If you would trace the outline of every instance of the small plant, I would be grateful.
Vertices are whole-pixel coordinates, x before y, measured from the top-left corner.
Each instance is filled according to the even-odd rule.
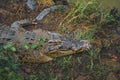
[[[44,43],[46,42],[46,39],[44,38],[42,38],[38,40],[38,42],[32,45],[31,46],[32,49],[36,49]]]
[[[120,46],[117,46],[116,48],[119,54],[120,54]]]
[[[89,79],[91,80],[106,80],[104,76],[106,76],[106,74],[107,74],[111,71],[112,71],[111,67],[107,65],[101,66],[100,64],[96,63],[93,68],[94,69],[90,70],[90,74],[89,72],[90,76],[91,76],[93,77]]]
[[[9,44],[4,44],[3,47],[3,49],[12,51],[13,52],[17,51],[16,50],[16,48],[15,48],[13,43],[7,43]]]
[[[31,45],[25,42],[23,43],[23,47],[27,50],[32,49],[36,49],[44,43],[46,42],[46,39],[44,38],[42,38],[38,40],[37,43]]]
[[[109,14],[110,13],[106,13],[105,15],[104,13],[104,19],[106,20],[104,24],[110,25],[111,24],[117,24],[117,21],[114,16]]]
[[[82,63],[81,59],[83,58],[81,57],[77,57],[77,61],[80,65]]]
[[[77,31],[76,29],[76,39],[78,40],[82,39],[92,41],[90,42],[94,41],[94,38],[97,31],[96,29],[89,29],[91,30],[81,31]]]
[[[71,60],[72,56],[67,56],[69,57],[64,57],[62,63],[61,61],[61,65],[60,65],[62,69],[63,70],[64,70],[69,67],[73,65],[72,64]]]
[[[71,23],[73,24],[80,23],[80,21],[87,20],[89,20],[90,13],[91,14],[95,12],[98,12],[98,6],[97,8],[98,4],[96,0],[91,0],[88,2],[87,2],[84,0],[83,0],[82,5],[80,0],[76,0],[78,1],[73,4],[73,8],[71,9],[67,15],[59,25],[61,26],[64,22],[67,22],[68,24]]]
[[[24,42],[23,45],[23,47],[27,50],[29,50],[30,46],[28,43]]]
[[[82,33],[79,31],[75,31],[77,32],[76,37],[77,40],[80,40],[82,37]]]
[[[90,69],[92,70],[94,66],[94,56],[100,52],[100,49],[95,47],[92,47],[92,48],[88,50],[88,53],[90,57]]]
[[[18,66],[19,68],[19,63],[18,62],[16,57],[15,59],[15,55],[14,57],[16,50],[15,45],[12,43],[9,43],[5,44],[1,46],[0,47],[0,79],[3,80],[23,80],[23,78],[21,74],[19,73],[19,69]]]
[[[95,36],[96,31],[94,30],[91,30],[87,31],[87,32],[83,34],[83,39],[91,41],[93,41]]]

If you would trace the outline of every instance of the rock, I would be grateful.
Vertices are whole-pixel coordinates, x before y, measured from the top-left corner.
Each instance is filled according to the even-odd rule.
[[[118,80],[114,73],[112,72],[110,73],[109,73],[106,79],[107,80]]]

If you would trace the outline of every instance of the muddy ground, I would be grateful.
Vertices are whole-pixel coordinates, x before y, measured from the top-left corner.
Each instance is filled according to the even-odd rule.
[[[37,64],[30,63],[26,63],[22,64],[21,68],[21,72],[24,76],[26,80],[30,80],[31,79],[28,77],[33,76],[30,78],[33,78],[32,80],[76,80],[120,80],[120,35],[117,31],[120,27],[120,25],[111,24],[109,25],[105,25],[100,28],[98,29],[100,29],[96,34],[94,38],[95,38],[95,42],[94,40],[93,44],[100,48],[100,50],[99,54],[96,54],[93,59],[94,63],[94,65],[92,69],[90,69],[91,62],[90,64],[90,62],[91,58],[87,52],[87,51],[81,53],[58,58],[50,62],[42,64],[37,63]],[[49,7],[50,5],[37,4],[36,9],[33,11],[29,10],[23,2],[19,2],[13,1],[15,2],[4,2],[0,3],[0,24],[2,24],[9,25],[15,21],[18,21],[24,19],[33,19],[45,8]],[[58,32],[58,26],[63,19],[66,15],[66,14],[69,10],[62,12],[56,10],[45,17],[43,21],[38,24],[34,25],[27,26],[23,27],[27,30],[31,30],[39,28],[47,30],[52,31]],[[74,25],[68,25],[67,27],[70,31],[70,32],[77,29],[82,29],[81,26],[82,25],[84,24],[92,26],[88,23],[84,21],[78,24]]]

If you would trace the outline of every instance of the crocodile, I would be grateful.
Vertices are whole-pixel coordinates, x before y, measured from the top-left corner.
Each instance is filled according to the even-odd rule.
[[[89,41],[85,40],[77,40],[73,38],[72,39],[68,38],[65,34],[63,35],[59,33],[49,31],[40,29],[41,28],[34,30],[30,31],[26,31],[22,26],[26,25],[27,24],[35,24],[30,21],[26,20],[22,21],[24,20],[21,21],[17,21],[12,24],[10,28],[4,27],[5,26],[0,27],[0,41],[2,43],[1,41],[3,41],[3,43],[11,42],[15,43],[17,45],[22,45],[23,43],[23,42],[31,44],[33,44],[37,43],[39,39],[43,38],[47,39],[47,42],[43,44],[41,48],[40,47],[40,51],[35,54],[29,54],[29,56],[26,56],[22,58],[22,61],[27,62],[37,62],[35,61],[42,62],[46,62],[51,60],[55,57],[59,57],[62,56],[76,53],[81,52],[81,50],[85,49],[89,49],[90,48],[90,44]],[[32,57],[36,57],[34,56],[37,55],[37,53],[39,53],[39,58],[36,58],[39,60],[35,60],[33,59],[37,59]],[[21,46],[20,46],[18,47],[23,47]]]
[[[48,41],[43,44],[42,43],[42,47],[40,47],[39,51],[31,50],[29,51],[33,54],[28,54],[28,52],[27,51],[28,57],[27,55],[23,57],[22,56],[22,61],[27,62],[39,62],[39,63],[43,62],[47,62],[53,59],[53,58],[62,56],[72,54],[81,52],[81,50],[85,49],[85,50],[90,48],[91,45],[90,45],[89,41],[85,40],[77,40],[74,38],[69,38],[66,36],[70,34],[65,34],[65,35],[55,32],[48,31],[46,30],[42,30],[41,28],[30,31],[25,30],[23,27],[24,26],[28,26],[33,24],[37,24],[39,22],[48,14],[52,11],[53,11],[61,7],[64,9],[65,9],[68,7],[64,5],[55,5],[53,6],[52,6],[43,10],[35,19],[31,20],[26,20],[28,19],[13,22],[9,27],[5,25],[0,25],[0,43],[5,44],[11,42],[15,43],[17,45],[15,46],[23,47],[20,45],[24,42],[32,45],[33,44],[37,43],[38,40],[42,38],[48,39],[46,40]],[[26,53],[25,51],[24,53]],[[38,56],[37,54],[38,52]]]

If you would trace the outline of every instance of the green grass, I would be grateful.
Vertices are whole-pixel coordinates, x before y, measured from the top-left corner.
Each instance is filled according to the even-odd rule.
[[[90,13],[91,14],[95,12],[98,12],[99,11],[98,6],[98,4],[96,0],[91,0],[88,2],[87,2],[84,0],[82,2],[82,4],[80,0],[77,0],[73,5],[71,9],[70,10],[67,15],[59,25],[61,26],[64,22],[69,23],[67,24],[72,23],[73,24],[80,23],[80,21],[87,20],[89,20]]]
[[[23,47],[27,50],[34,49],[32,50],[38,49],[41,45],[42,47],[43,43],[45,43],[47,40],[44,38],[39,39],[36,43],[35,43],[31,45],[27,44],[29,43],[24,42],[22,43]]]
[[[94,46],[88,50],[88,54],[90,58],[90,69],[92,70],[94,66],[94,57],[99,54],[100,50],[100,49],[95,46]],[[98,58],[99,60],[99,55]]]
[[[116,48],[119,54],[120,54],[120,46],[116,46]]]
[[[102,66],[100,64],[96,63],[93,67],[93,69],[89,71],[89,75],[93,77],[88,78],[90,79],[88,80],[106,80],[106,75],[110,72],[112,71],[111,67],[106,65]]]
[[[76,31],[76,39],[79,40],[87,40],[91,42],[93,42],[97,32],[97,30],[95,26],[92,27],[94,28],[89,30],[83,31],[82,30],[80,31],[76,30],[75,33]]]
[[[109,66],[105,65],[104,66],[100,65],[99,61],[101,58],[100,53],[101,49],[95,46],[92,46],[86,53],[85,51],[85,55],[87,55],[90,60],[89,61],[85,63],[85,58],[84,60],[82,55],[75,57],[75,55],[70,55],[63,57],[57,58],[50,62],[44,64],[40,64],[40,67],[38,67],[39,69],[34,68],[30,74],[29,73],[27,78],[25,75],[25,80],[71,80],[74,77],[76,77],[75,74],[74,70],[71,69],[75,68],[79,69],[77,70],[79,71],[80,65],[86,68],[86,66],[88,71],[87,73],[81,72],[84,74],[86,74],[90,76],[92,76],[94,77],[90,79],[93,80],[102,80],[104,76],[105,79],[106,74],[112,70]],[[77,0],[76,2],[72,4],[72,8],[71,8],[66,16],[63,20],[59,25],[58,30],[61,33],[69,33],[69,29],[65,26],[68,26],[65,24],[72,24],[72,25],[76,24],[80,24],[81,21],[86,20],[90,21],[90,19],[89,17],[92,13],[97,12],[101,13],[101,18],[103,18],[106,20],[104,24],[104,25],[108,25],[112,23],[117,23],[115,17],[108,14],[100,11],[97,6],[98,6],[96,0],[90,0],[88,3],[83,0],[83,3],[80,2],[80,0]],[[19,67],[21,64],[18,60],[14,55],[16,55],[17,49],[14,43],[9,43],[2,46],[0,46],[0,80],[24,80],[23,78],[23,74],[22,76],[19,71]],[[93,25],[92,23],[92,29],[84,31],[77,31],[76,29],[77,34],[76,37],[77,35],[76,39],[81,40],[81,39],[88,40],[91,42],[94,42],[97,31],[99,30],[98,23],[94,23]],[[39,46],[40,48],[45,41],[46,43],[46,39],[39,39],[37,43],[30,45],[26,43],[23,43],[23,47],[27,50],[31,49],[34,50],[39,49]],[[106,42],[103,47],[110,47],[110,44]],[[116,49],[119,54],[120,52],[120,46],[116,46]],[[81,73],[76,71],[77,75],[80,75]],[[97,61],[95,61],[95,56],[97,56]],[[59,12],[61,13],[62,11],[60,8]],[[49,24],[51,19],[49,19],[48,22]],[[35,65],[36,64],[32,64],[33,68]],[[58,72],[60,75],[59,77],[57,74]],[[90,24],[91,26],[91,23]],[[83,65],[84,64],[86,65]]]
[[[41,64],[39,69],[34,71],[33,69],[33,73],[29,74],[29,78],[28,76],[25,80],[60,80],[65,79],[66,80],[70,80],[73,74],[71,70],[72,64],[73,66],[72,61],[72,57],[74,56],[70,55],[69,56],[58,58],[57,58],[50,62],[49,63]],[[60,77],[56,74],[61,74],[61,76]],[[57,71],[57,72],[54,71],[58,70]]]
[[[59,25],[58,30],[59,33],[68,33],[69,31],[67,27],[63,24],[61,25]]]
[[[23,80],[23,76],[19,73],[19,67],[20,63],[19,63],[17,58],[14,56],[16,51],[15,45],[11,43],[6,43],[8,44],[5,44],[1,46],[0,47],[0,79],[3,80]]]

